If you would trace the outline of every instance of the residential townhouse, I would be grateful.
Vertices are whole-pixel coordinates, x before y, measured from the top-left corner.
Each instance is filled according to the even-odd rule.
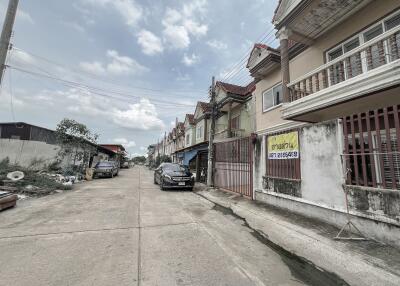
[[[173,155],[173,162],[179,163],[182,164],[183,162],[183,150],[185,147],[185,130],[184,123],[182,122],[178,122],[177,120],[176,127],[176,149],[174,154]]]
[[[256,130],[258,137],[254,150],[254,198],[291,211],[320,219],[341,227],[350,219],[357,224],[361,231],[379,240],[400,246],[400,144],[399,88],[400,78],[400,1],[330,1],[324,0],[300,1],[289,1],[281,0],[273,18],[281,46],[276,50],[263,45],[255,45],[247,66],[257,83],[253,99],[256,109]]]
[[[205,182],[207,171],[208,149],[208,144],[210,124],[211,104],[204,102],[198,102],[193,115],[186,116],[185,123],[185,147],[183,164],[188,165],[196,176],[196,180],[199,181]]]
[[[221,82],[216,82],[216,107],[217,111],[214,142],[231,140],[235,138],[240,138],[250,136],[254,129],[251,96],[255,87],[254,83],[250,83],[249,85],[244,87],[232,84]]]
[[[254,83],[244,86],[240,86],[222,82],[217,82],[215,87],[216,97],[216,117],[214,143],[214,155],[213,182],[215,187],[224,189],[246,195],[250,195],[252,191],[252,184],[251,161],[249,158],[251,154],[251,147],[250,136],[254,130],[254,108],[252,102],[252,93],[255,87]]]

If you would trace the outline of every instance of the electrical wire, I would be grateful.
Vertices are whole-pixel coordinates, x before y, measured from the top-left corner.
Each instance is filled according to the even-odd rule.
[[[20,72],[28,74],[39,77],[42,77],[57,81],[69,87],[78,88],[100,96],[107,97],[115,99],[140,99],[144,97],[135,95],[103,89],[73,81],[62,79],[56,76],[52,75],[48,73],[45,74],[32,71],[15,66],[6,65],[8,68],[16,70]],[[160,103],[166,105],[177,107],[193,107],[193,104],[175,103],[170,101],[158,100],[152,100],[152,102]],[[111,96],[110,94],[114,94],[122,96],[122,97]]]
[[[46,58],[42,56],[32,53],[17,47],[13,47],[17,52],[24,53],[41,60],[56,66],[64,68],[73,72],[76,74],[90,77],[93,79],[103,82],[109,83],[115,86],[122,87],[113,81],[99,77],[99,76],[89,72],[83,71],[78,70],[66,65],[57,62]],[[206,92],[199,90],[174,90],[162,89],[164,90],[137,86],[127,85],[127,87],[146,91],[159,92],[173,94],[180,95],[184,93],[185,95],[190,94],[203,94]]]

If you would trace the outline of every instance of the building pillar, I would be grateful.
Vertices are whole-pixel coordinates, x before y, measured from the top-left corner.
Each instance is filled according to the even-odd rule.
[[[277,36],[279,37],[280,41],[281,63],[282,85],[282,92],[283,102],[286,103],[290,101],[290,92],[288,86],[288,85],[290,81],[289,62],[289,44],[288,46],[290,32],[291,31],[284,27],[282,29],[278,31]]]
[[[196,182],[199,182],[200,180],[200,176],[201,172],[200,167],[200,156],[199,152],[197,152],[196,159]]]
[[[232,136],[232,128],[231,124],[232,116],[232,110],[231,112],[232,106],[232,102],[229,102],[228,105],[228,119],[227,134],[227,138],[231,138]]]

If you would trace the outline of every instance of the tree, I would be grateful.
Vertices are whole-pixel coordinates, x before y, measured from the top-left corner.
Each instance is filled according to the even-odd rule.
[[[141,164],[139,163],[144,164],[146,161],[146,157],[144,156],[137,156],[132,159],[132,161],[136,164]]]
[[[96,141],[97,143],[98,135],[91,132],[87,127],[87,126],[72,119],[64,118],[57,126],[56,130],[56,134],[58,142],[61,146],[61,151],[60,149],[59,155],[62,159],[68,156],[68,157],[73,158],[73,167],[79,167],[78,170],[83,171],[84,167],[88,167],[89,160],[91,155],[97,152]],[[79,165],[77,166],[77,162]]]

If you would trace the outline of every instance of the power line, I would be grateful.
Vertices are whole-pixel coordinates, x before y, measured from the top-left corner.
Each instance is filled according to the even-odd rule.
[[[139,99],[143,98],[140,96],[124,93],[113,91],[103,89],[71,81],[59,78],[50,74],[39,73],[21,68],[20,67],[7,65],[7,67],[11,68],[20,72],[29,74],[35,76],[42,77],[54,80],[62,83],[70,87],[79,88],[89,92],[95,94],[106,97],[117,99],[132,99],[134,98]],[[169,101],[157,100],[151,100],[154,102],[161,103],[165,105],[187,107],[192,107],[195,105],[189,104],[177,103]],[[108,94],[100,93],[105,92],[120,95],[124,98],[112,96]]]
[[[120,87],[121,86],[113,81],[102,78],[101,78],[97,75],[85,71],[81,71],[73,68],[69,66],[62,64],[44,57],[24,50],[20,48],[14,47],[13,47],[17,52],[24,53],[49,63],[53,65],[65,68],[77,74],[90,77],[93,79],[109,83],[116,86]],[[174,90],[162,89],[164,90],[137,86],[128,85],[128,87],[135,89],[143,90],[147,91],[160,92],[164,93],[167,92],[171,94],[175,93],[179,95],[183,93],[188,94],[189,93],[203,94],[207,92],[208,91],[194,90]]]
[[[227,79],[230,75],[233,72],[238,68],[243,61],[245,61],[248,56],[249,52],[251,52],[252,48],[250,48],[240,59],[237,63],[231,66],[232,67],[228,69],[231,70],[226,74],[222,80],[223,81],[227,80]],[[269,34],[273,32],[275,28],[274,27],[270,27],[272,28],[266,32],[263,32],[260,37],[257,38],[263,39],[269,35]],[[259,39],[257,42],[260,41]]]

